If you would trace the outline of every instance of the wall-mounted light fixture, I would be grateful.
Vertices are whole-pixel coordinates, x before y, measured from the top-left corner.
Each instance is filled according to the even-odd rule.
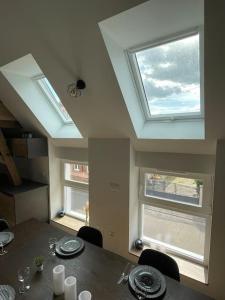
[[[85,88],[86,88],[86,83],[82,80],[81,79],[77,80],[77,81],[73,83],[68,86],[68,90],[67,90],[70,96],[74,97],[78,97],[82,96],[82,93]]]

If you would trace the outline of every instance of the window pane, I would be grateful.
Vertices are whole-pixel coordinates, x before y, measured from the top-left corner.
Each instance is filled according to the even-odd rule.
[[[63,105],[60,99],[56,93],[52,86],[46,77],[42,78],[37,80],[42,90],[48,98],[61,117],[63,121],[67,123],[71,123],[73,122],[67,111]]]
[[[144,205],[143,226],[143,236],[162,242],[171,246],[178,248],[182,253],[182,250],[198,255],[202,260],[204,255],[205,236],[206,226],[206,218],[198,217],[183,213],[181,213],[170,210],[158,208],[146,205]]]
[[[199,55],[199,34],[191,36],[140,51],[136,53],[136,58],[149,108],[150,112],[152,116],[165,115],[173,115],[191,113],[200,113],[200,78]]]
[[[89,179],[89,173],[88,166],[83,164],[76,164],[66,163],[64,164],[65,168],[65,180],[67,180],[76,182],[85,183],[87,184]]]
[[[87,215],[88,215],[88,200],[89,196],[88,195],[88,191],[70,187],[64,187],[65,211],[66,213],[76,217],[80,219],[85,220]]]
[[[203,183],[201,180],[171,176],[163,175],[155,173],[145,173],[145,196],[157,198],[196,206],[202,206],[202,199]]]

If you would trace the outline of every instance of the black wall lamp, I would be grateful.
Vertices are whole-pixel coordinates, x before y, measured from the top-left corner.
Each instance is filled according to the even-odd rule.
[[[74,97],[78,97],[82,96],[83,91],[86,87],[86,83],[81,79],[79,79],[74,83],[70,84],[68,87],[68,92],[70,96]]]

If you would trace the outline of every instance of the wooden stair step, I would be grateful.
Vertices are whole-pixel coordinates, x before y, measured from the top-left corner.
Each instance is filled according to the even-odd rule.
[[[1,129],[0,130],[0,153],[3,161],[7,168],[14,185],[17,186],[21,185],[22,183],[22,181],[12,156],[7,145],[5,138]]]

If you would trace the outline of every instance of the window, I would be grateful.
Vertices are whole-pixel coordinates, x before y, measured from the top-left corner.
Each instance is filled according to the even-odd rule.
[[[145,173],[145,197],[154,197],[163,200],[171,201],[181,203],[188,205],[197,206],[202,206],[202,197],[203,181],[200,179],[194,179],[182,177],[178,177],[169,175],[165,175],[154,173]]]
[[[89,176],[88,165],[77,163],[66,162],[68,163],[63,163],[63,170],[64,170],[63,174],[64,196],[64,209],[66,214],[88,223],[89,215],[89,203],[88,184]]]
[[[65,172],[65,180],[75,182],[82,184],[88,184],[89,177],[89,173],[88,166],[83,164],[76,164],[66,163],[64,164]]]
[[[128,53],[132,71],[139,95],[146,119],[150,120],[157,119],[177,119],[203,117],[202,100],[202,94],[201,77],[202,75],[200,63],[200,55],[203,55],[200,51],[200,33],[197,32],[190,35],[168,40],[153,44],[146,47],[138,48],[129,51]]]
[[[60,99],[54,90],[52,86],[46,77],[43,75],[39,76],[34,78],[34,79],[38,84],[42,91],[43,92],[59,115],[62,121],[66,124],[73,123],[72,119],[63,105]]]
[[[140,203],[139,220],[139,224],[140,236],[146,245],[173,254],[195,261],[204,265],[208,265],[211,224],[212,177],[208,175],[194,174],[179,174],[148,169],[141,169],[140,174],[140,192],[139,199]]]
[[[78,164],[74,164],[73,170],[76,171],[78,171],[79,173],[80,168],[79,170],[79,165]]]

